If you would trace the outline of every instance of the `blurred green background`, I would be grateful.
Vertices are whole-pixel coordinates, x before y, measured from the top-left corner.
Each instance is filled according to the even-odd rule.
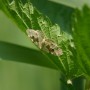
[[[21,63],[8,61],[6,60],[2,61],[1,59],[0,64],[0,90],[60,90],[60,80],[59,82],[60,76],[60,72],[58,72],[58,71],[43,67],[37,66],[34,65]],[[20,31],[18,27],[15,24],[15,23],[5,16],[3,12],[1,10],[0,12],[0,40],[3,41],[9,42],[24,46],[29,47],[35,49],[37,49],[24,33]]]

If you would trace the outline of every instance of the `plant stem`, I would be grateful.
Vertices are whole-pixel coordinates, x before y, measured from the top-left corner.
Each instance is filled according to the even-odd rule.
[[[81,76],[72,80],[73,86],[75,90],[85,90],[85,88],[86,80],[84,76]]]

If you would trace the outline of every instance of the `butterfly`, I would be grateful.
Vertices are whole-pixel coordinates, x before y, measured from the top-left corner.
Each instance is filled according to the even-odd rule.
[[[42,50],[57,56],[59,56],[63,54],[62,49],[58,47],[58,45],[50,39],[46,38],[44,34],[39,30],[27,29],[26,32],[28,36],[32,41],[34,43]]]

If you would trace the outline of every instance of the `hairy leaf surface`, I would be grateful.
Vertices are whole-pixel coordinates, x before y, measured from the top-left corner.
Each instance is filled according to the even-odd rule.
[[[66,78],[71,78],[75,77],[79,75],[81,75],[81,73],[77,70],[79,70],[76,64],[73,59],[75,59],[72,50],[74,51],[75,50],[73,44],[71,40],[72,40],[72,39],[68,33],[61,30],[59,25],[57,24],[53,24],[49,18],[38,11],[29,0],[24,1],[22,0],[2,0],[1,7],[2,5],[2,10],[10,17],[13,19],[20,28],[22,31],[26,33],[27,28],[28,29],[39,30],[44,33],[44,34],[46,38],[51,40],[58,45],[58,47],[62,49],[63,54],[60,56],[56,56],[49,54],[51,53],[46,53],[41,50],[40,51],[54,63],[55,63],[58,68],[68,77]],[[70,21],[69,24],[67,25],[70,25]],[[63,12],[65,12],[64,10]],[[66,21],[68,21],[67,19]],[[70,10],[71,12],[71,9]],[[67,29],[68,31],[68,28]]]

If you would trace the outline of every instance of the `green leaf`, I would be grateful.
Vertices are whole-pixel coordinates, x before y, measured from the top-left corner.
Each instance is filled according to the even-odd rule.
[[[68,6],[72,8],[82,8],[84,4],[86,4],[90,6],[90,1],[88,0],[77,0],[79,1],[75,0],[48,0],[54,2],[55,2],[59,4],[62,4]]]
[[[72,51],[69,49],[73,49],[75,48],[71,45],[72,43],[72,39],[69,34],[67,34],[70,33],[71,26],[70,28],[71,22],[70,24],[71,19],[70,17],[73,11],[73,9],[62,6],[57,5],[57,4],[55,5],[52,3],[45,1],[40,4],[44,5],[45,4],[46,6],[49,5],[51,5],[46,8],[49,10],[50,10],[50,6],[51,7],[53,7],[53,6],[56,8],[51,8],[53,17],[50,19],[54,22],[60,23],[59,24],[59,25],[55,23],[55,24],[52,23],[49,18],[38,11],[29,0],[24,1],[22,0],[2,0],[1,6],[2,4],[2,9],[7,15],[13,19],[20,28],[22,31],[26,33],[26,31],[28,28],[36,30],[39,30],[44,33],[44,34],[47,39],[53,40],[54,43],[58,45],[58,47],[62,49],[63,53],[63,55],[61,56],[56,56],[49,53],[44,52],[41,50],[42,53],[53,62],[54,62],[55,65],[64,73],[67,78],[71,78],[75,77],[82,74],[79,72],[78,74],[78,68],[76,64],[73,59],[72,60],[73,55]],[[39,10],[43,9],[42,10],[47,7],[42,8]],[[64,29],[65,31],[68,30],[66,31],[69,33],[64,32]],[[48,15],[50,16],[50,12]],[[60,12],[60,13],[57,12],[61,11]],[[58,26],[61,25],[61,27]],[[36,1],[31,1],[34,2]],[[54,9],[54,13],[53,11]]]
[[[84,6],[82,10],[77,10],[75,13],[75,15],[73,21],[74,22],[73,25],[73,35],[77,51],[77,63],[79,63],[79,64],[83,70],[86,74],[90,75],[90,34],[89,36],[90,32],[90,8],[89,8],[86,6]]]
[[[53,63],[51,59],[47,57],[39,51],[28,48],[13,44],[0,41],[0,60],[6,60],[15,61],[19,62],[32,64],[46,67],[54,69],[58,69],[58,67]]]

